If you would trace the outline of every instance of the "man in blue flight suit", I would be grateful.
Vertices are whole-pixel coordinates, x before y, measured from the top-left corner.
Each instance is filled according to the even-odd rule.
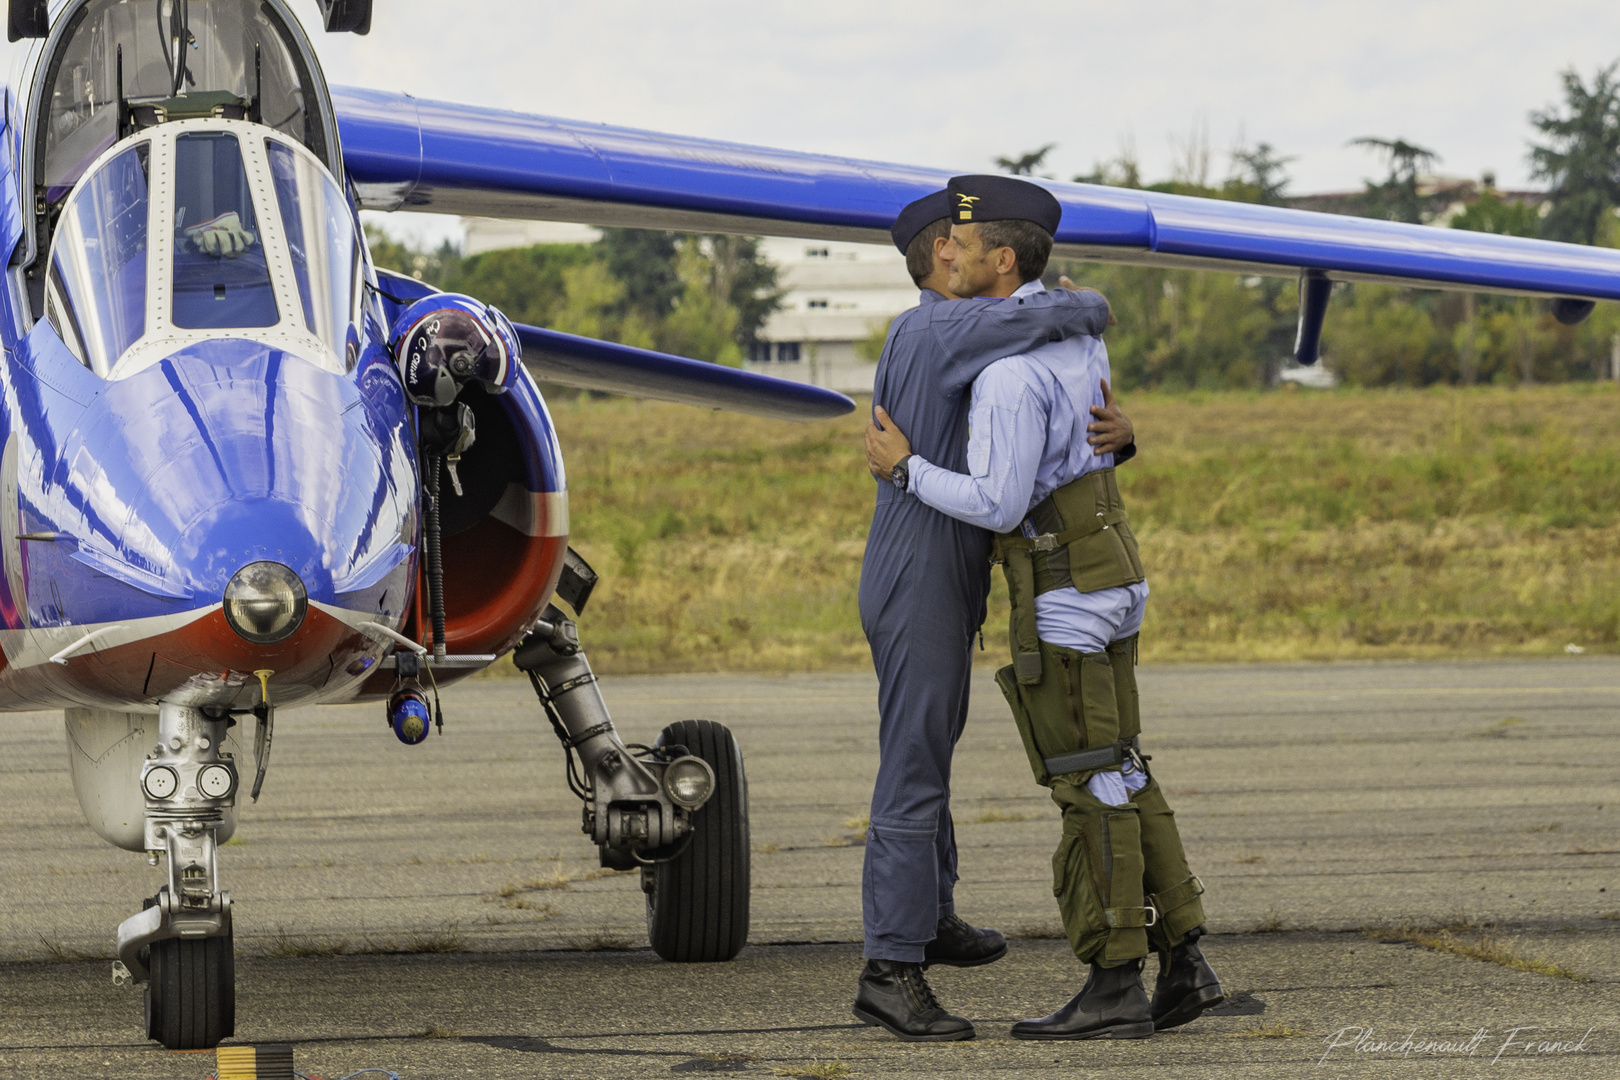
[[[989,585],[990,534],[931,509],[881,476],[862,570],[859,608],[879,679],[880,761],[865,849],[863,908],[866,959],[854,1008],[857,1017],[908,1040],[943,1041],[972,1038],[973,1025],[938,1006],[922,972],[931,963],[971,967],[996,961],[1008,951],[1001,933],[971,927],[954,913],[955,842],[948,802],[952,753],[966,721],[972,638],[982,625]],[[949,236],[949,209],[943,190],[906,206],[890,232],[921,292],[920,305],[894,319],[877,369],[873,399],[900,423],[930,460],[965,469],[968,405],[966,391],[983,368],[999,358],[1069,337],[1099,335],[1110,320],[1107,302],[1095,292],[1060,290],[1011,299],[959,300],[944,287],[950,270],[938,257]],[[1113,409],[1099,409],[1091,438],[1118,452],[1131,442],[1129,423]]]

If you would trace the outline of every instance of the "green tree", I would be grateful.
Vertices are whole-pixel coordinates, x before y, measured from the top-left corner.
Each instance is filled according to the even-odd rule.
[[[1015,157],[996,157],[994,161],[997,168],[1011,175],[1018,176],[1035,176],[1037,169],[1044,168],[1047,155],[1056,147],[1056,143],[1049,143],[1037,149]]]
[[[1286,189],[1291,182],[1285,167],[1296,158],[1278,156],[1274,148],[1268,142],[1260,142],[1252,148],[1240,147],[1232,152],[1233,174],[1223,186],[1223,196],[1231,200],[1271,205],[1284,205]]]
[[[1596,72],[1589,87],[1572,68],[1562,73],[1565,112],[1556,108],[1531,113],[1531,123],[1547,141],[1532,145],[1529,157],[1532,175],[1551,184],[1551,205],[1542,227],[1543,235],[1556,240],[1589,244],[1597,242],[1606,214],[1620,202],[1620,81],[1615,78],[1620,60]]]
[[[1452,217],[1449,224],[1454,228],[1503,235],[1530,237],[1537,235],[1540,229],[1541,217],[1537,208],[1528,204],[1503,200],[1495,190],[1485,189],[1477,200]]]
[[[786,290],[778,285],[778,269],[760,254],[758,238],[715,234],[705,237],[709,257],[712,261],[716,294],[726,298],[738,313],[735,338],[745,355],[755,342],[767,318],[779,307]]]
[[[721,281],[715,261],[703,250],[704,246],[697,237],[687,237],[678,246],[677,273],[684,291],[658,333],[659,347],[670,353],[737,367],[742,366],[743,354],[736,338],[739,316],[728,295],[729,282]]]
[[[1422,222],[1424,215],[1436,207],[1437,196],[1423,196],[1417,184],[1420,174],[1431,171],[1441,159],[1437,153],[1399,138],[1392,140],[1370,137],[1353,139],[1348,145],[1364,147],[1379,152],[1387,161],[1389,173],[1384,183],[1367,182],[1363,200],[1363,216],[1417,224]]]
[[[460,249],[446,240],[433,252],[422,251],[394,239],[379,229],[368,225],[365,229],[366,240],[375,266],[404,274],[431,285],[439,286],[446,278],[455,274],[461,261]]]
[[[469,294],[499,308],[514,321],[547,327],[553,326],[568,303],[568,284],[565,272],[571,267],[578,267],[595,260],[591,249],[582,245],[551,244],[520,248],[494,250],[464,259],[454,273],[448,274],[440,284],[446,290]]]

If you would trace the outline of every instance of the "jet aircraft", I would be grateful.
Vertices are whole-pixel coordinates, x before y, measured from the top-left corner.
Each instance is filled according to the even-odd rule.
[[[513,651],[563,746],[586,832],[607,866],[641,870],[652,947],[671,962],[730,960],[745,943],[748,924],[748,815],[742,752],[724,727],[696,720],[670,725],[654,747],[627,745],[617,735],[571,618],[586,606],[597,575],[571,549],[563,455],[536,381],[801,420],[851,411],[841,394],[507,321],[497,310],[373,267],[357,214],[362,209],[434,212],[885,243],[895,212],[948,179],[939,171],[702,140],[327,85],[307,33],[282,0],[9,0],[8,34],[30,44],[0,102],[0,243],[7,254],[0,326],[0,711],[64,710],[73,785],[89,825],[106,840],[165,866],[167,883],[117,929],[116,977],[145,985],[147,1036],[174,1050],[212,1047],[235,1030],[233,918],[218,859],[243,795],[257,798],[270,758],[278,708],[377,700],[397,738],[417,744],[440,719],[436,689]],[[1297,358],[1312,362],[1333,281],[1369,280],[1548,297],[1567,322],[1620,295],[1620,252],[1084,185],[1048,183],[1065,208],[1055,250],[1062,256],[1299,277],[1302,298]],[[371,0],[321,0],[325,32],[368,32]]]

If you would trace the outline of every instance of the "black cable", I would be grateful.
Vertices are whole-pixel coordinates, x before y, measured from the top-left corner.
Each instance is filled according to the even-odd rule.
[[[441,460],[437,454],[425,457],[424,485],[428,498],[425,532],[425,544],[428,563],[428,581],[434,653],[441,655],[445,652],[445,615],[443,589],[440,514],[439,504]]]

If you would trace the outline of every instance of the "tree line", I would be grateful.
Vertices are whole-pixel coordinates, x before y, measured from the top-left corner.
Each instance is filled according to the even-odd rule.
[[[496,306],[517,322],[739,367],[768,316],[782,297],[775,267],[761,256],[757,238],[607,227],[596,244],[546,244],[490,251],[467,257],[447,241],[434,251],[422,251],[370,229],[367,237],[376,265],[410,275],[447,291],[468,293]]]

